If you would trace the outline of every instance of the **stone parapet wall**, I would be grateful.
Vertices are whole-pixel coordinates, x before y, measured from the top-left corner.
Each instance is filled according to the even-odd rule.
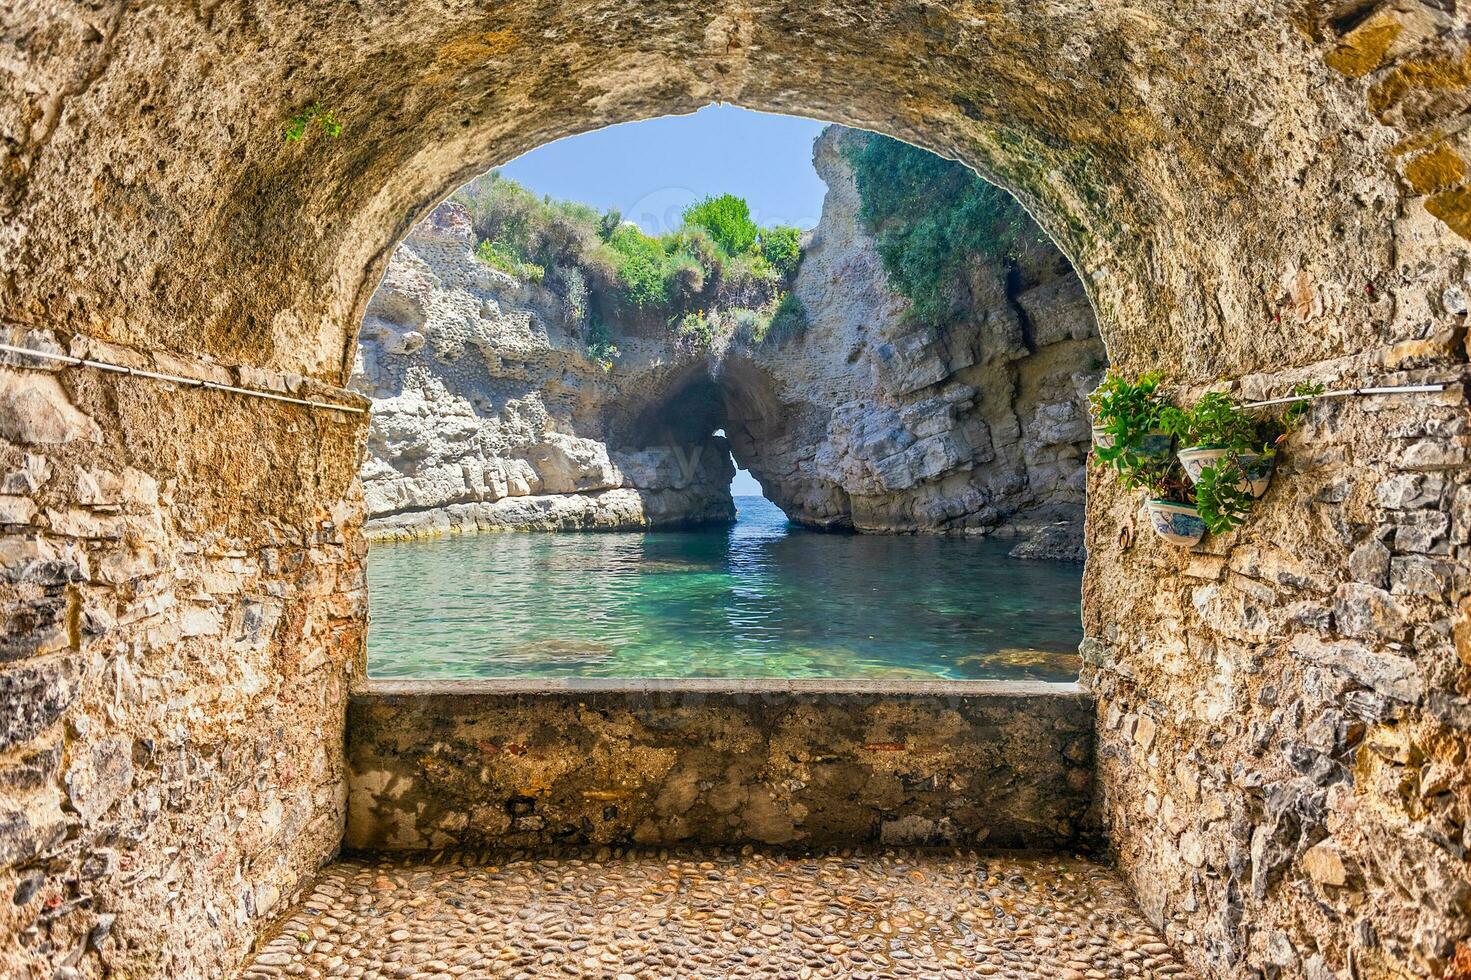
[[[1082,848],[1093,842],[1092,702],[1071,684],[1009,683],[891,685],[855,682],[538,682],[370,682],[353,695],[348,712],[349,810],[346,847],[379,850],[521,847],[573,844],[954,844],[1041,848]]]
[[[1246,398],[1279,393],[1304,376],[1397,385],[1451,379],[1446,393],[1320,401],[1287,446],[1272,485],[1244,527],[1184,551],[1157,540],[1139,513],[1139,494],[1122,493],[1107,473],[1091,466],[1083,680],[1098,698],[1100,798],[1110,842],[1145,911],[1194,966],[1211,976],[1465,977],[1471,955],[1471,835],[1471,698],[1464,682],[1471,655],[1467,628],[1471,490],[1465,374],[1455,366],[1405,371],[1441,347],[1417,342],[1386,351],[1242,381]]]
[[[87,370],[0,368],[0,976],[11,978],[173,977],[212,980],[229,974],[262,925],[339,844],[345,803],[342,726],[348,677],[360,662],[365,616],[360,496],[352,488],[367,418]],[[77,339],[69,353],[224,383],[244,384],[362,407],[363,398],[294,378],[139,352]],[[62,337],[36,331],[0,334],[5,342],[66,351]]]

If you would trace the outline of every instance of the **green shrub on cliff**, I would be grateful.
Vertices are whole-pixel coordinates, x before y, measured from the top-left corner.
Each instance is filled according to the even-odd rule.
[[[912,315],[925,320],[947,322],[957,316],[966,300],[963,285],[965,267],[975,256],[1007,257],[1021,245],[1030,222],[1022,208],[1008,193],[983,180],[964,165],[883,135],[865,134],[850,141],[845,152],[853,169],[860,196],[860,219],[876,237],[877,247],[892,286],[912,302]]]
[[[780,344],[802,336],[808,328],[809,320],[805,307],[793,292],[787,292],[782,296],[773,313],[765,336],[775,343]]]
[[[620,355],[621,351],[612,341],[607,326],[600,321],[593,321],[589,326],[586,336],[587,354],[602,367],[605,372],[611,370],[613,363]]]
[[[541,283],[545,275],[545,271],[543,267],[523,260],[515,253],[500,243],[489,241],[480,241],[476,248],[476,256],[491,266],[519,279]]]
[[[723,314],[745,309],[767,322],[791,283],[801,259],[801,230],[784,226],[764,229],[755,224],[745,201],[730,194],[706,198],[685,210],[683,227],[674,232],[652,237],[614,211],[601,213],[586,205],[543,198],[494,172],[469,183],[456,197],[470,212],[480,259],[519,278],[543,283],[562,297],[569,325],[580,326],[587,318],[629,330],[634,323],[663,324],[694,342],[708,344],[736,320]],[[765,336],[765,330],[741,332]]]
[[[801,229],[790,226],[775,226],[761,231],[759,240],[760,254],[779,276],[786,278],[794,276],[801,259]]]
[[[624,294],[628,301],[638,308],[654,307],[666,304],[669,298],[669,257],[660,240],[644,234],[633,225],[622,225],[610,237],[606,245],[613,257],[612,262],[624,289]]]
[[[759,229],[750,216],[749,206],[745,200],[730,194],[725,194],[717,197],[709,196],[685,209],[682,218],[685,225],[705,229],[728,256],[742,255],[752,250],[756,243]]]

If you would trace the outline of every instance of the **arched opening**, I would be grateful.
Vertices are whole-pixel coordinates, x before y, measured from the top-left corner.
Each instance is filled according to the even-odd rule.
[[[356,329],[395,246],[445,195],[475,173],[558,136],[721,100],[886,132],[957,158],[1016,193],[1080,271],[1114,364],[1133,374],[1160,367],[1183,390],[1215,385],[1267,399],[1306,379],[1352,388],[1413,380],[1449,384],[1425,399],[1344,398],[1320,408],[1250,528],[1177,552],[1138,534],[1138,498],[1101,479],[1089,484],[1084,660],[1091,735],[1048,715],[1050,772],[1080,774],[1074,803],[1099,815],[1122,874],[1150,922],[1206,976],[1452,976],[1466,961],[1467,663],[1465,372],[1468,153],[1463,142],[1465,12],[1445,4],[1084,3],[735,5],[551,4],[288,5],[208,8],[28,6],[7,35],[0,157],[0,314],[10,342],[190,379],[182,384],[81,367],[0,370],[6,638],[0,657],[0,893],[3,970],[23,975],[228,973],[268,919],[340,844],[349,798],[344,726],[366,621],[356,464],[364,427],[354,412],[301,412],[293,402],[236,399],[226,384],[362,407],[346,390]],[[908,743],[883,734],[914,702],[763,693],[715,732],[680,729],[666,704],[579,696],[560,717],[608,720],[607,738],[576,741],[549,722],[533,747],[516,737],[468,742],[452,766],[426,752],[424,771],[479,774],[492,751],[534,788],[551,772],[540,749],[562,738],[592,760],[640,716],[723,758],[731,782],[673,769],[667,805],[710,792],[744,830],[783,840],[794,786],[863,786],[975,816],[941,791],[1041,743],[1025,733],[992,752],[994,727],[979,723],[948,742]],[[588,820],[624,821],[631,805],[616,785],[575,788]],[[520,791],[487,818],[532,836],[543,817]],[[752,749],[816,730],[836,734],[796,755]],[[865,815],[825,812],[853,833],[877,833]],[[526,720],[535,707],[506,694],[501,718]],[[457,814],[439,812],[426,834],[452,834]],[[669,745],[653,741],[639,759],[656,769]],[[864,758],[863,778],[822,765]]]
[[[435,210],[397,250],[366,314],[351,386],[374,400],[364,469],[371,606],[367,669],[371,677],[430,680],[475,677],[789,677],[1075,681],[1089,392],[1101,377],[1105,354],[1084,289],[1070,265],[1016,202],[960,165],[877,134],[724,107],[568,138],[472,181]],[[461,536],[499,532],[602,532],[564,540]],[[731,457],[753,486],[749,497],[733,497]],[[806,529],[880,536],[863,541],[804,533]],[[782,221],[793,210],[812,215],[802,226]]]

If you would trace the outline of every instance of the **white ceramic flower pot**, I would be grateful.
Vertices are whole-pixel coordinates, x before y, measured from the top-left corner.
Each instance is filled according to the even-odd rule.
[[[1238,486],[1249,491],[1253,497],[1261,497],[1269,486],[1274,466],[1274,457],[1255,453],[1242,453],[1237,455],[1236,460],[1244,475],[1244,479],[1237,481]],[[1182,467],[1192,484],[1198,483],[1202,472],[1207,468],[1217,465],[1231,454],[1228,450],[1220,447],[1196,446],[1181,449],[1177,455]]]
[[[1181,448],[1177,455],[1183,470],[1192,484],[1198,483],[1204,470],[1217,464],[1229,455],[1229,450],[1220,447],[1200,446]]]
[[[1275,455],[1265,455],[1253,453],[1240,455],[1239,462],[1245,475],[1248,488],[1254,498],[1259,498],[1265,494],[1271,482],[1275,464]]]
[[[1193,505],[1151,499],[1146,501],[1145,505],[1151,527],[1160,537],[1177,546],[1190,547],[1200,542],[1206,531],[1206,526]]]

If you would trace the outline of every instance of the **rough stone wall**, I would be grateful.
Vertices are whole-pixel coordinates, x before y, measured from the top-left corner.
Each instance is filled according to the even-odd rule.
[[[785,690],[764,685],[651,683],[644,689],[555,688],[491,683],[373,682],[353,695],[349,711],[350,813],[346,845],[366,849],[517,848],[572,844],[784,844],[798,846],[873,844],[951,844],[1072,849],[1092,844],[1092,702],[1070,685],[1006,684],[960,694],[942,685],[860,690],[858,685],[795,683]]]
[[[1465,375],[1446,394],[1320,402],[1305,429],[1293,437],[1271,488],[1246,527],[1182,551],[1155,538],[1138,511],[1137,495],[1121,495],[1101,469],[1092,473],[1088,571],[1085,580],[1085,681],[1099,697],[1100,781],[1110,840],[1147,913],[1209,975],[1432,977],[1467,975],[1471,924],[1468,809],[1471,804],[1471,706],[1461,686],[1471,654],[1465,620],[1471,518]],[[1242,379],[1247,398],[1279,393],[1304,376],[1395,384],[1445,379],[1445,369],[1388,370],[1430,360],[1433,344],[1382,358],[1359,357],[1285,374]]]
[[[794,287],[810,318],[808,329],[796,338],[739,352],[724,367],[728,430],[738,460],[760,480],[767,494],[800,523],[868,531],[996,531],[1030,536],[1018,553],[1081,559],[1084,465],[1090,433],[1086,398],[1101,376],[1106,357],[1087,296],[1066,258],[1034,228],[1020,236],[1027,244],[1013,261],[977,258],[967,273],[967,316],[954,324],[921,323],[906,315],[909,303],[890,288],[872,236],[860,225],[858,193],[844,147],[865,135],[829,126],[814,146],[814,164],[829,190]]]
[[[1131,342],[1132,331],[1109,337],[1111,353],[1132,369],[1162,366],[1185,386],[1220,385],[1216,364],[1247,398],[1279,395],[1300,379],[1355,385],[1448,381],[1447,393],[1321,403],[1289,446],[1282,471],[1246,527],[1183,553],[1152,539],[1137,515],[1137,501],[1097,473],[1090,476],[1084,681],[1099,695],[1099,778],[1108,835],[1146,910],[1195,967],[1210,976],[1361,977],[1463,977],[1471,975],[1471,508],[1467,381],[1468,261],[1460,136],[1447,136],[1444,121],[1464,104],[1465,22],[1435,6],[1413,3],[1345,6],[1336,18],[1305,22],[1326,68],[1349,80],[1378,123],[1364,131],[1400,180],[1356,179],[1355,200],[1373,202],[1366,212],[1345,206],[1333,234],[1263,278],[1264,312],[1238,321],[1256,349],[1226,356],[1224,345],[1180,360]],[[1375,264],[1357,271],[1339,243],[1370,245]]]
[[[335,2],[80,6],[60,1],[19,7],[0,41],[0,321],[346,382],[361,317],[398,238],[468,177],[551,139],[610,123],[695,108],[713,99],[876,129],[955,156],[1014,192],[1071,259],[1091,297],[1111,362],[1130,372],[1161,366],[1186,385],[1301,373],[1351,377],[1423,369],[1463,375],[1468,257],[1467,14],[1462,5],[1404,0],[1339,4],[1305,0],[889,2],[623,4],[600,0],[512,0],[489,7],[436,0],[397,5]],[[1466,957],[1465,770],[1421,804],[1409,792],[1434,774],[1418,760],[1463,758],[1469,735],[1459,720],[1471,694],[1465,544],[1438,555],[1391,554],[1390,567],[1445,561],[1453,572],[1442,596],[1411,596],[1400,650],[1372,645],[1420,669],[1424,687],[1398,708],[1403,764],[1361,746],[1333,798],[1337,811],[1374,829],[1372,844],[1341,839],[1356,866],[1417,868],[1415,881],[1372,884],[1352,926],[1296,857],[1276,867],[1260,899],[1220,851],[1185,864],[1161,792],[1175,776],[1136,747],[1233,779],[1232,794],[1291,785],[1282,757],[1254,754],[1195,713],[1215,700],[1234,640],[1190,605],[1172,622],[1188,558],[1170,554],[1163,572],[1113,543],[1138,504],[1097,481],[1088,496],[1091,548],[1085,606],[1100,702],[1102,800],[1129,877],[1197,969],[1210,976],[1354,977],[1444,975]],[[1296,507],[1286,477],[1234,540],[1233,560],[1304,534],[1292,552],[1321,577],[1317,601],[1357,582],[1333,515],[1348,517],[1364,493],[1404,475],[1441,479],[1439,505],[1463,514],[1465,404],[1436,422],[1412,407],[1345,408],[1332,438],[1354,451],[1322,464],[1350,495]],[[1252,687],[1276,676],[1284,715],[1331,683],[1336,705],[1362,700],[1356,617],[1336,612],[1311,673],[1269,637],[1257,645],[1262,674],[1234,673],[1227,704],[1243,723],[1272,721]],[[1226,596],[1278,630],[1300,586],[1225,571]],[[218,934],[159,920],[160,933],[192,964],[222,963],[244,949],[244,928]],[[345,122],[342,135],[285,143],[280,129],[315,98],[329,102]],[[1375,501],[1362,512],[1366,529],[1400,525],[1401,508]],[[141,427],[124,437],[137,458],[168,451]],[[258,427],[242,424],[217,441],[254,434],[244,453],[269,453]],[[1155,722],[1109,724],[1111,708]],[[1186,815],[1213,835],[1205,804]],[[257,852],[266,862],[291,851],[281,844]],[[182,430],[176,438],[191,453],[205,449]],[[192,886],[175,900],[201,908]],[[305,436],[281,427],[281,446]]]
[[[708,369],[704,357],[667,341],[619,335],[622,354],[608,371],[590,357],[576,326],[567,324],[559,297],[533,284],[518,281],[475,258],[469,215],[461,205],[446,201],[424,220],[395,252],[363,323],[351,386],[374,400],[367,454],[361,473],[368,515],[368,538],[420,536],[467,530],[532,529],[625,529],[732,521],[735,511],[728,489],[734,472],[726,444],[708,432],[673,435],[669,427],[647,431],[616,424],[623,419],[681,412],[668,403]]]
[[[17,978],[173,977],[212,980],[225,974],[282,903],[338,846],[344,819],[343,716],[349,678],[360,660],[365,616],[359,498],[351,487],[366,419],[92,371],[0,368],[0,825],[0,977]],[[265,372],[242,372],[41,332],[5,333],[3,340],[202,379],[290,390],[361,407],[363,401],[349,393]]]

